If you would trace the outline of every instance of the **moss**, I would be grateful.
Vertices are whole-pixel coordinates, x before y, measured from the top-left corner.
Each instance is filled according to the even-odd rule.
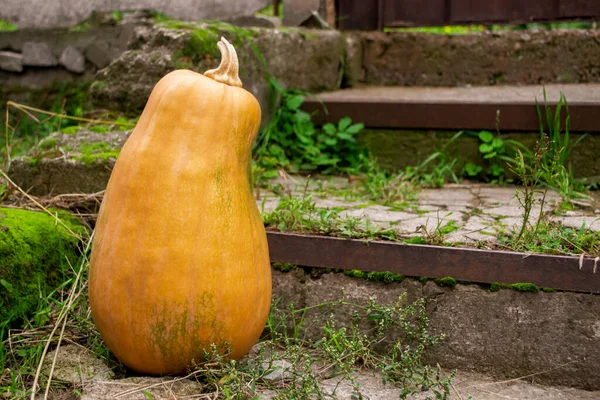
[[[345,275],[350,277],[364,279],[372,281],[391,283],[392,282],[402,282],[405,278],[403,275],[385,271],[386,272],[366,272],[358,270],[348,270],[344,271]]]
[[[427,283],[429,279],[426,277],[419,277],[418,279],[421,283],[421,284],[425,285]]]
[[[58,145],[59,141],[57,138],[52,138],[48,137],[50,138],[46,138],[39,142],[39,147],[44,150],[52,148]]]
[[[36,157],[26,156],[23,157],[24,161],[25,161],[29,163],[30,168],[34,169],[36,168],[38,164],[40,159]]]
[[[278,270],[282,272],[288,272],[292,270],[297,269],[297,266],[292,264],[282,263],[273,263],[272,265],[273,269]]]
[[[18,29],[17,25],[15,25],[5,20],[1,19],[0,20],[0,32],[12,32],[18,30]]]
[[[71,265],[77,265],[79,256],[78,247],[79,241],[51,216],[46,213],[0,207],[0,333],[10,327],[15,327],[32,317],[39,308],[47,306],[47,295],[65,280]],[[79,221],[64,211],[56,211],[57,217],[79,236],[85,233],[85,229]]]
[[[107,87],[107,83],[104,81],[94,81],[90,86],[91,89],[103,89]]]
[[[102,142],[83,146],[79,150],[81,155],[74,158],[84,163],[85,165],[89,165],[99,161],[104,161],[110,158],[116,159],[119,155],[120,149],[114,147],[108,143]]]
[[[553,293],[558,292],[554,289],[550,288],[541,288],[541,291],[549,293]]]
[[[510,284],[510,288],[517,291],[524,292],[535,292],[535,293],[539,292],[539,288],[535,285],[530,283],[516,283],[511,285]]]
[[[441,286],[445,286],[448,287],[453,288],[456,286],[457,282],[454,278],[450,277],[446,277],[442,278],[434,279],[435,283],[436,283]]]
[[[490,285],[490,291],[493,292],[499,291],[501,289],[509,289],[521,292],[530,292],[537,293],[540,289],[536,285],[529,283],[525,283],[503,284],[495,282]],[[547,291],[548,289],[544,290]]]
[[[193,69],[193,66],[207,59],[220,60],[220,52],[216,45],[220,38],[226,32],[227,39],[238,49],[244,45],[247,41],[258,34],[256,31],[242,28],[220,21],[200,21],[201,24],[192,23],[174,20],[168,20],[161,23],[162,26],[171,29],[184,30],[190,33],[189,40],[186,41],[181,50],[174,52],[173,57],[174,63],[177,68],[184,68]],[[243,58],[243,52],[237,55]]]

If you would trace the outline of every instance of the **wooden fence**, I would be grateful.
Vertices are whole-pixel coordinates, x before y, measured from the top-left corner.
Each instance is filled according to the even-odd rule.
[[[600,19],[600,0],[336,0],[336,10],[337,28],[345,30],[374,30],[388,27],[432,26],[449,25],[524,23],[592,19]]]

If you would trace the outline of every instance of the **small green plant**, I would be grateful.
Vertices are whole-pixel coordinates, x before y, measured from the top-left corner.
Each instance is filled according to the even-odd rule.
[[[460,228],[456,224],[456,220],[449,220],[444,223],[444,219],[452,214],[452,212],[447,213],[444,218],[439,218],[439,209],[438,211],[437,220],[434,230],[427,229],[427,224],[420,226],[418,230],[423,232],[422,238],[425,244],[442,246],[446,244],[445,237],[450,233]]]
[[[12,32],[18,30],[18,29],[17,25],[11,23],[5,20],[1,19],[0,20],[0,32],[4,31],[7,32]]]
[[[276,229],[280,231],[309,232],[322,235],[348,238],[374,240],[389,240],[394,241],[399,240],[398,235],[395,230],[381,228],[369,221],[350,216],[342,217],[338,210],[318,208],[308,192],[308,180],[301,198],[287,195],[281,198],[276,208],[271,212],[262,213],[264,223],[267,228]]]
[[[583,181],[575,179],[570,164],[569,157],[574,147],[582,141],[588,134],[583,135],[571,143],[570,126],[570,117],[567,100],[562,91],[554,111],[548,106],[545,88],[543,93],[545,114],[544,115],[536,98],[536,108],[540,124],[540,140],[546,143],[545,150],[537,160],[543,164],[541,170],[540,183],[545,186],[561,194],[566,201],[578,198],[587,198],[587,188]],[[563,108],[566,115],[564,122],[564,133],[561,127],[561,123]]]
[[[502,183],[505,179],[505,174],[504,163],[513,161],[507,154],[507,142],[513,143],[513,141],[507,141],[489,131],[480,131],[477,136],[480,141],[479,150],[487,164],[485,171],[483,167],[472,163],[467,163],[464,167],[466,175],[470,177],[481,177],[492,183]]]
[[[282,168],[292,172],[307,171],[317,171],[327,174],[340,171],[355,164],[360,153],[354,137],[363,129],[363,124],[353,124],[350,118],[343,118],[336,124],[325,124],[321,129],[317,129],[313,123],[311,115],[301,109],[302,104],[308,94],[297,90],[283,90],[277,82],[272,80],[272,86],[281,95],[281,105],[275,112],[271,121],[267,127],[263,129],[254,145],[254,157],[258,165],[265,168],[273,177],[277,168]]]

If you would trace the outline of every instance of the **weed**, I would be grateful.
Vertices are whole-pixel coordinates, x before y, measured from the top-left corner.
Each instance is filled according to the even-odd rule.
[[[0,32],[12,32],[18,30],[18,29],[17,25],[11,23],[5,20],[1,19],[0,20]]]
[[[570,130],[570,118],[567,100],[562,92],[553,113],[547,102],[545,88],[543,92],[545,113],[543,114],[536,98],[536,108],[540,124],[540,141],[546,143],[543,153],[535,160],[542,163],[539,180],[541,184],[559,193],[568,201],[577,198],[587,198],[585,185],[581,181],[574,178],[569,161],[569,157],[573,149],[587,134],[579,137],[575,142],[571,143]],[[566,114],[563,133],[561,127],[561,122],[563,107]],[[549,132],[545,134],[544,124]]]
[[[318,208],[308,192],[308,180],[302,197],[283,196],[274,211],[262,213],[264,223],[267,228],[283,231],[306,232],[322,235],[358,239],[377,240],[399,240],[396,231],[378,227],[369,221],[350,216],[341,217],[340,211]]]
[[[423,232],[422,241],[423,239],[424,244],[435,245],[446,245],[445,237],[450,233],[460,228],[456,224],[456,220],[449,220],[444,223],[444,219],[452,214],[452,212],[447,213],[444,218],[439,218],[439,209],[437,212],[437,222],[435,227],[432,231],[427,228],[428,224],[422,225],[417,230]]]
[[[273,80],[272,85],[274,89],[281,97],[281,105],[275,112],[269,124],[261,132],[254,145],[254,157],[257,163],[267,170],[275,170],[280,167],[292,172],[305,171],[317,171],[327,174],[340,171],[344,169],[355,165],[360,152],[355,141],[355,137],[364,126],[360,124],[353,124],[350,118],[343,118],[336,124],[326,124],[320,129],[316,129],[311,116],[300,108],[308,94],[297,90],[283,90],[279,84]]]

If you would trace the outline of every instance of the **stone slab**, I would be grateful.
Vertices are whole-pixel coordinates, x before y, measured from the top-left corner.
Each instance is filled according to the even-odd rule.
[[[83,73],[85,70],[85,58],[83,54],[79,50],[72,46],[67,46],[63,51],[59,59],[59,63],[65,67],[69,71],[77,73]]]
[[[56,357],[56,362],[52,374],[53,379],[78,385],[95,381],[103,381],[112,377],[113,373],[106,365],[89,350],[83,346],[63,343],[61,347],[48,353],[44,360],[43,369],[44,374],[49,375],[54,358]]]
[[[267,78],[267,70],[285,88],[295,88],[311,92],[337,89],[340,83],[339,68],[344,46],[341,34],[336,31],[302,30],[280,30],[261,28],[253,28],[240,32],[217,25],[192,25],[176,29],[157,26],[138,26],[128,49],[120,58],[98,73],[97,79],[102,84],[92,89],[94,104],[101,108],[137,112],[142,110],[153,87],[166,73],[179,68],[190,69],[201,73],[218,65],[220,57],[216,44],[220,36],[225,36],[236,48],[240,61],[240,77],[245,88],[256,96],[261,105],[264,123],[273,109],[273,92]],[[256,50],[264,57],[265,64],[257,57]]]
[[[531,30],[526,33],[517,31],[472,33],[464,35],[449,35],[412,32],[376,32],[354,33],[363,44],[362,67],[351,80],[369,85],[428,86],[502,85],[600,82],[600,75],[594,66],[600,64],[597,33],[592,30]]]
[[[321,275],[319,279],[311,279],[302,269],[287,273],[275,271],[273,275],[274,299],[280,299],[279,306],[284,307],[291,301],[297,309],[340,300],[342,291],[347,302],[367,305],[371,299],[382,305],[395,303],[401,294],[406,293],[410,302],[422,296],[426,298],[431,334],[445,334],[445,339],[427,351],[427,362],[431,365],[438,363],[445,368],[484,373],[497,380],[514,379],[534,374],[536,383],[574,387],[586,390],[600,390],[600,378],[594,370],[600,359],[600,349],[597,345],[600,329],[597,310],[600,305],[600,296],[570,293],[523,293],[508,289],[493,292],[477,285],[457,285],[454,289],[438,286],[431,282],[425,285],[416,280],[407,279],[400,283],[383,283],[348,277],[340,272]],[[350,321],[354,308],[344,310],[338,307],[334,312],[327,307],[314,309],[305,314],[305,320],[315,320],[315,324],[307,324],[305,329],[308,336],[318,338],[320,327],[319,320],[334,314],[337,324],[342,326]],[[385,341],[384,346],[392,346],[391,341]],[[483,386],[482,389],[498,390]],[[398,334],[391,332],[388,338]],[[431,291],[431,284],[437,289]]]
[[[43,42],[25,42],[23,45],[23,57],[22,61],[24,66],[38,66],[49,67],[58,65],[58,61],[52,52],[50,48],[47,43]]]
[[[95,12],[129,11],[142,10],[155,10],[176,19],[191,21],[202,20],[213,20],[245,15],[251,15],[269,4],[270,0],[204,0],[200,2],[185,0],[173,0],[166,2],[159,0],[128,0],[124,1],[108,0],[50,0],[41,2],[37,0],[23,0],[19,1],[9,1],[0,8],[0,17],[15,24],[21,28],[40,28],[69,27],[79,24],[88,18]]]
[[[8,71],[13,72],[21,72],[23,69],[23,58],[22,54],[17,53],[8,51],[0,51],[0,70]]]

